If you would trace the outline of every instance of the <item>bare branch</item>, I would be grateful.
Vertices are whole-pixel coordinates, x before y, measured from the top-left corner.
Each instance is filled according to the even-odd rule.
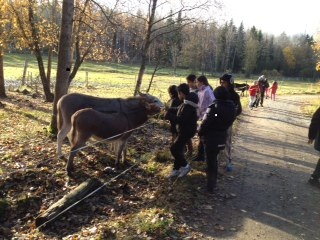
[[[164,35],[169,34],[183,28],[184,27],[193,23],[194,23],[198,22],[195,20],[194,21],[185,23],[186,24],[183,24],[179,27],[174,29],[162,32],[158,34],[153,34],[152,39],[151,37],[151,41],[153,41],[159,37]],[[162,27],[162,29],[163,29],[167,27]]]
[[[106,12],[105,11],[105,10],[99,3],[94,0],[89,0],[92,2],[100,9],[102,13],[109,22],[114,26],[118,26],[120,24],[111,20],[111,17],[113,17],[113,13],[115,12],[114,10],[115,10],[117,5],[118,5],[119,1],[120,0],[117,0],[116,5],[115,3],[114,9],[112,9],[111,12],[110,16],[108,16]]]

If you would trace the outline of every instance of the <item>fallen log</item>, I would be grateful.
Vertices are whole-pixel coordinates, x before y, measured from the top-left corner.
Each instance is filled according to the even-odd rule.
[[[36,227],[39,227],[48,223],[62,215],[63,211],[85,197],[89,194],[103,185],[98,179],[93,178],[87,180],[74,189],[69,193],[52,205],[46,210],[42,213],[41,213],[36,217],[35,222]]]

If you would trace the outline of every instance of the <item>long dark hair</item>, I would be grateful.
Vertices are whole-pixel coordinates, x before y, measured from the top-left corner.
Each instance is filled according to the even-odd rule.
[[[178,98],[178,90],[176,85],[171,85],[170,87],[169,85],[168,92],[172,97],[173,98]]]
[[[197,80],[198,81],[202,83],[206,86],[208,86],[209,85],[208,80],[204,75],[202,75],[198,77]]]

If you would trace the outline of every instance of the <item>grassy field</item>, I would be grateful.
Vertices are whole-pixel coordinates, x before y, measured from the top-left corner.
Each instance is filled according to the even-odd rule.
[[[93,62],[84,62],[78,72],[70,88],[70,92],[80,92],[103,97],[127,97],[132,95],[135,86],[139,65]],[[5,79],[11,82],[22,79],[24,65],[25,59],[28,59],[28,71],[29,79],[27,83],[32,85],[40,81],[35,79],[38,74],[38,68],[36,60],[32,54],[6,54],[4,60],[4,65]],[[167,68],[163,68],[158,71],[154,79],[150,93],[159,97],[164,101],[167,101],[169,97],[167,93],[168,87],[173,84],[179,84],[185,82],[185,77],[192,71],[184,69],[180,69],[174,74],[173,69]],[[316,94],[320,93],[320,82],[314,83],[307,79],[304,81],[291,80],[287,78],[277,79],[279,84],[278,95],[307,94]],[[153,68],[147,68],[144,77],[142,85],[142,91],[147,89],[150,81]],[[235,75],[236,83],[248,83],[249,85],[258,77],[253,77],[250,79]],[[314,112],[320,103],[319,101],[309,103],[311,105],[304,110],[309,115]],[[219,72],[216,76],[208,75],[209,83],[214,87],[218,86],[219,82],[218,80]],[[55,57],[52,67],[52,83],[54,84],[56,76],[56,69],[57,65]],[[248,103],[248,99],[242,98],[243,105],[246,106]],[[44,58],[45,64],[47,64],[47,59]],[[33,79],[31,82],[31,74]],[[270,79],[270,83],[274,80]],[[41,85],[37,88],[41,89]],[[199,75],[201,73],[195,73]]]
[[[137,77],[139,66],[135,65],[108,63],[85,62],[79,70],[71,86],[70,91],[85,92],[99,96],[112,97],[124,97],[131,96],[133,92]],[[32,55],[6,54],[4,60],[5,80],[17,80],[22,79],[25,58],[29,60],[27,73],[35,79],[38,74],[38,69],[36,60]],[[163,68],[158,71],[153,83],[150,93],[158,96],[164,100],[168,100],[167,88],[173,84],[179,84],[185,82],[185,77],[193,71],[183,69],[179,69],[175,75],[172,68]],[[304,81],[296,81],[285,78],[281,79],[277,79],[279,83],[278,95],[289,94],[315,94],[320,93],[320,87],[319,83],[312,83],[307,79]],[[146,90],[149,84],[153,68],[147,68],[143,79],[142,90]],[[258,77],[254,77],[248,79],[235,75],[236,82],[241,83],[247,82],[249,85]],[[216,76],[208,75],[209,83],[214,87],[219,84],[218,80],[219,72]],[[52,76],[54,85],[56,74],[56,60],[54,58]],[[88,76],[88,82],[86,82],[86,76]],[[270,78],[270,83],[274,80]],[[46,64],[47,59],[44,59]],[[201,73],[195,73],[199,75]]]

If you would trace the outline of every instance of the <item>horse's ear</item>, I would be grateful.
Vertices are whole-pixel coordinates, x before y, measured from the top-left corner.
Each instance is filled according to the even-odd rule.
[[[145,94],[140,91],[138,91],[138,95],[142,97],[146,97],[147,94]]]

